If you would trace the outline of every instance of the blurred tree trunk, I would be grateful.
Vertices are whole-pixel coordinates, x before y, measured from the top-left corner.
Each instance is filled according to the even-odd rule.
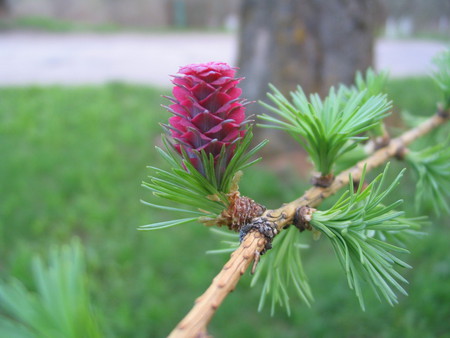
[[[9,13],[9,7],[8,0],[0,0],[0,18],[6,17]]]
[[[383,11],[379,0],[242,0],[240,15],[239,51],[238,64],[240,68],[240,75],[246,78],[241,84],[247,98],[251,100],[266,100],[267,84],[272,83],[286,94],[300,84],[307,93],[316,92],[323,94],[328,92],[329,87],[340,82],[351,83],[357,70],[364,70],[373,64],[374,40],[375,29],[383,20]],[[250,109],[261,111],[260,107],[253,105]]]

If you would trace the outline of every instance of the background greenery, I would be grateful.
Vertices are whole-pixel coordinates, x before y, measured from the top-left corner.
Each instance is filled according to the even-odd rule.
[[[200,28],[192,27],[174,27],[162,28],[138,27],[111,22],[107,23],[97,24],[84,23],[77,21],[53,18],[46,16],[24,16],[0,18],[0,31],[15,30],[25,30],[49,32],[91,32],[100,33],[123,32],[129,31],[134,32],[138,31],[143,32],[156,32],[160,33],[177,31],[175,32],[198,31]],[[440,31],[431,25],[424,27],[423,22],[412,31],[405,35],[398,31],[395,36],[388,36],[390,38],[434,40],[446,42],[450,41],[450,35],[444,30]],[[229,32],[230,29],[214,27],[202,27],[202,33],[209,32]],[[396,8],[393,17],[404,16],[405,12],[405,8]],[[422,2],[422,4],[431,8],[435,11],[439,11],[441,7]],[[383,29],[378,33],[382,38],[385,34]],[[386,4],[392,5],[393,0],[385,0]],[[429,22],[435,23],[435,20],[428,18]],[[420,13],[421,9],[415,8]],[[435,1],[445,1],[443,0],[432,0]],[[407,9],[412,6],[406,6]],[[404,0],[399,1],[404,3]]]
[[[158,33],[158,34],[175,32],[179,33],[194,32],[200,31],[200,29],[195,27],[191,28],[167,27],[162,28],[148,27],[136,27],[112,23],[94,24],[84,23],[77,21],[58,19],[42,16],[22,16],[18,17],[0,18],[0,31],[11,31],[18,30],[40,32],[46,32],[59,33],[63,32],[76,33],[114,33],[129,32],[134,33],[138,32],[145,33]],[[226,28],[220,28],[206,27],[201,29],[201,33],[208,33],[227,32]],[[445,38],[441,38],[439,34],[435,34],[438,36],[431,36],[432,39],[441,39],[445,41]]]
[[[139,186],[148,173],[145,165],[160,165],[153,146],[159,142],[160,129],[158,122],[167,121],[168,114],[159,106],[166,101],[159,96],[168,92],[155,88],[114,84],[97,87],[53,87],[1,88],[0,96],[0,278],[7,279],[14,275],[32,289],[30,261],[37,254],[46,255],[51,246],[70,242],[73,237],[79,237],[85,248],[91,296],[106,336],[115,337],[158,337],[166,335],[191,307],[195,298],[203,292],[228,257],[223,255],[204,255],[205,250],[218,248],[221,239],[197,223],[155,232],[142,232],[135,230],[138,226],[170,218],[171,214],[146,207],[138,199],[148,199],[149,192]],[[244,276],[235,292],[225,301],[210,325],[211,333],[218,337],[274,336],[367,337],[444,337],[450,333],[450,253],[449,246],[450,230],[448,217],[443,216],[426,229],[428,235],[410,244],[412,254],[404,259],[415,268],[404,272],[410,282],[408,287],[409,297],[400,296],[400,304],[392,308],[368,294],[365,313],[361,311],[357,299],[347,286],[344,275],[327,241],[311,242],[310,233],[301,234],[312,247],[304,253],[305,266],[316,300],[311,308],[294,299],[290,318],[281,309],[271,318],[268,309],[258,314],[259,287],[249,288],[250,276]],[[252,173],[243,176],[241,191],[269,207],[275,207],[301,194],[307,184],[302,182],[294,168],[278,175],[267,171],[268,161],[263,161]],[[416,78],[391,81],[388,86],[388,93],[398,109],[390,121],[393,126],[399,126],[398,114],[401,107],[416,115],[433,113],[438,98],[429,79]],[[412,180],[407,175],[397,193],[406,198],[405,206],[414,212]]]

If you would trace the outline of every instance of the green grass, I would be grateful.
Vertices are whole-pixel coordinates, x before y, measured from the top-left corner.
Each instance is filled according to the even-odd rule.
[[[389,93],[389,98],[393,101],[396,113],[402,110],[405,110],[417,116],[428,116],[436,111],[436,103],[443,98],[441,98],[434,81],[431,77],[415,77],[402,80],[396,80],[388,82],[386,91]]]
[[[450,42],[450,36],[448,28],[447,31],[429,30],[422,30],[412,33],[414,34],[409,35],[405,35],[399,34],[393,37],[386,37],[386,35],[381,35],[381,37],[384,37],[389,39],[402,40],[419,40],[434,41],[438,41],[446,43]]]
[[[168,33],[187,33],[191,32],[212,33],[227,33],[226,28],[217,28],[177,27],[146,27],[145,25],[121,24],[109,22],[107,23],[91,23],[69,20],[65,20],[43,16],[25,16],[21,17],[0,18],[0,31],[15,30],[27,30],[57,33],[77,32],[112,33],[130,32],[153,33],[163,34]]]
[[[156,232],[138,232],[136,227],[157,220],[169,219],[172,215],[154,210],[139,203],[139,199],[150,197],[140,184],[148,173],[145,165],[161,165],[153,148],[159,139],[160,129],[158,122],[167,120],[168,115],[159,105],[167,102],[159,95],[168,93],[153,88],[115,84],[98,87],[53,87],[1,88],[0,93],[0,276],[4,280],[13,275],[23,281],[27,287],[33,288],[30,268],[32,257],[38,254],[46,256],[49,248],[55,244],[70,243],[74,237],[79,237],[86,251],[87,267],[92,300],[99,314],[106,337],[164,337],[191,307],[195,298],[202,293],[228,257],[203,254],[219,246],[217,237],[201,225],[193,224]],[[404,259],[415,267],[405,272],[410,282],[408,289],[410,297],[401,297],[399,306],[391,308],[368,294],[366,313],[360,310],[357,299],[347,287],[345,277],[327,241],[311,242],[307,232],[303,239],[313,247],[305,253],[305,268],[311,283],[316,300],[311,309],[293,299],[291,317],[287,317],[281,309],[273,318],[268,311],[258,313],[259,288],[249,288],[250,277],[246,275],[218,311],[210,326],[211,333],[218,337],[272,337],[276,335],[283,337],[373,337],[424,337],[445,336],[450,330],[450,295],[448,284],[450,278],[449,221],[444,216],[428,229],[429,235],[411,245],[412,254]],[[295,172],[284,174],[279,185],[276,175],[266,172],[263,162],[251,175],[247,172],[241,183],[242,192],[272,208],[299,195],[307,185],[300,182]],[[390,81],[389,93],[398,105],[418,113],[434,111],[435,89],[424,79]],[[405,181],[400,192],[413,201],[413,191],[409,182]]]
[[[91,24],[66,20],[57,19],[48,17],[38,16],[27,16],[23,17],[0,19],[0,30],[10,30],[14,29],[27,30],[33,30],[49,32],[118,32],[124,29],[119,25],[110,23],[108,24]]]

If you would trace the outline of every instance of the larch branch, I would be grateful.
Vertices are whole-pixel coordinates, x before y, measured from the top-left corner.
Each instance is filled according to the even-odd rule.
[[[266,244],[266,238],[257,231],[250,231],[245,237],[238,248],[232,253],[231,257],[220,272],[213,280],[208,289],[196,300],[195,305],[171,333],[169,337],[208,337],[207,326],[217,309],[228,294],[233,291],[237,283],[254,259],[264,248]],[[285,227],[292,224],[296,210],[303,206],[313,207],[318,205],[326,198],[334,194],[349,183],[349,175],[351,174],[354,181],[359,181],[365,165],[367,172],[381,165],[397,154],[415,140],[428,133],[448,120],[448,114],[436,114],[418,126],[391,140],[388,145],[376,151],[368,157],[349,169],[340,173],[329,187],[313,187],[306,191],[301,197],[274,210],[268,210],[261,216],[256,218],[271,224],[279,233]]]

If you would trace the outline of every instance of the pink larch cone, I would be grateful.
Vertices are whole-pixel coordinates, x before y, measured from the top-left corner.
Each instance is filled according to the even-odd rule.
[[[239,98],[241,91],[237,86],[241,79],[234,77],[236,71],[226,63],[210,62],[199,64],[192,64],[181,68],[173,80],[174,86],[172,93],[175,98],[169,98],[173,103],[167,109],[174,114],[169,120],[169,125],[164,126],[169,130],[173,140],[175,149],[183,156],[183,150],[190,161],[197,170],[204,175],[205,171],[200,153],[203,149],[207,155],[212,154],[216,165],[220,163],[221,168],[216,168],[216,175],[220,176],[233,155],[236,147],[236,142],[245,135],[245,101]],[[222,153],[224,158],[219,158]]]

